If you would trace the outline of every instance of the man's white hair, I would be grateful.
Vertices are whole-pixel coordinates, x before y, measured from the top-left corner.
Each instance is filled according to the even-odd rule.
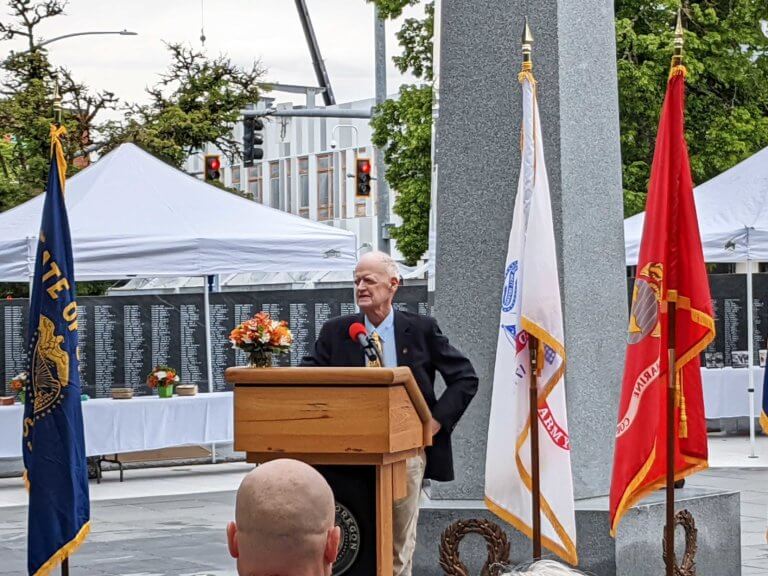
[[[400,278],[400,270],[396,261],[387,253],[380,251],[372,251],[363,255],[361,258],[373,259],[382,264],[387,274],[391,278]]]
[[[532,564],[525,570],[515,570],[503,573],[504,575],[517,576],[567,576],[582,575],[583,573],[564,564],[551,560],[541,560]]]

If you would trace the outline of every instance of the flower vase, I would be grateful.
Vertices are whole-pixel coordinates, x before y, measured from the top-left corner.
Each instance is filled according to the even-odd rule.
[[[169,385],[163,386],[162,385],[157,387],[158,393],[159,398],[173,398],[173,385]]]
[[[249,353],[249,367],[258,368],[267,368],[272,366],[272,353],[264,351],[253,351]]]

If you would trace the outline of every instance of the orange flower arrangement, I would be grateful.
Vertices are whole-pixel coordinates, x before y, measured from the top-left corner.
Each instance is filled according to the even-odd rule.
[[[17,394],[23,391],[27,382],[28,376],[26,371],[19,374],[13,378],[10,382],[10,390]]]
[[[14,394],[18,396],[19,400],[23,403],[24,399],[26,385],[28,378],[28,374],[25,370],[17,375],[10,381],[9,385],[10,389]]]
[[[252,365],[271,365],[271,354],[283,354],[288,352],[293,342],[293,336],[286,321],[273,320],[267,312],[260,312],[250,319],[238,325],[231,331],[229,339],[233,346],[242,350],[250,356]]]
[[[153,371],[147,376],[147,384],[150,388],[154,389],[160,386],[171,386],[179,383],[179,378],[175,370],[169,366],[159,365],[153,369]]]

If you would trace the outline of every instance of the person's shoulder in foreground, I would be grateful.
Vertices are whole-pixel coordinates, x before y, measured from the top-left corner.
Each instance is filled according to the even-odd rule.
[[[227,527],[227,537],[230,554],[236,559],[238,574],[242,576],[330,576],[340,540],[340,529],[335,526],[335,503],[331,488],[321,474],[309,465],[295,460],[279,459],[258,466],[244,478],[237,493],[235,519]]]

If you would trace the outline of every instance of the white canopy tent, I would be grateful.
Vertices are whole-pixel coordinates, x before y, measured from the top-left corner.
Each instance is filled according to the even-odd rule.
[[[747,301],[752,303],[752,262],[768,262],[768,147],[700,186],[694,190],[699,227],[705,261],[712,263],[747,263]],[[645,212],[626,219],[624,224],[626,260],[628,266],[637,264]],[[750,406],[750,432],[752,452],[754,458],[755,435],[754,376],[750,368],[748,389]],[[753,306],[747,306],[748,336],[748,354],[751,362],[754,355],[754,329]]]
[[[727,263],[757,261],[768,262],[768,147],[727,171],[699,186],[694,190],[698,219],[705,261],[712,263]],[[627,219],[624,223],[626,258],[627,265],[635,265],[637,261],[645,214],[641,213]]]
[[[356,239],[353,233],[270,208],[219,189],[172,167],[132,144],[124,144],[67,181],[66,201],[73,245],[76,280],[118,279],[148,277],[203,276],[246,272],[351,271],[356,263]],[[28,282],[32,275],[44,199],[42,195],[0,214],[0,282]],[[208,282],[203,282],[208,358],[208,378],[211,383],[210,324],[208,304]]]
[[[172,167],[132,144],[124,144],[67,181],[66,200],[73,243],[76,276],[80,280],[113,279],[133,277],[196,276],[254,271],[273,272],[308,270],[352,270],[356,260],[356,240],[352,233],[267,207],[219,189]],[[0,214],[0,282],[28,281],[33,272],[34,258],[44,199],[42,195]]]

